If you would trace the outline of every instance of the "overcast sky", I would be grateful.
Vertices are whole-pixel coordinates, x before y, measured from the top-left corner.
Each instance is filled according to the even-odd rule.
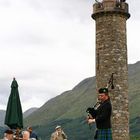
[[[91,19],[93,0],[0,0],[0,76],[0,109],[6,109],[7,103],[10,93],[11,88],[10,87],[13,77],[16,77],[19,86],[19,90],[23,111],[24,111],[32,107],[39,107],[51,98],[67,90],[71,89],[82,80],[88,77],[95,76],[95,22]],[[130,7],[131,18],[127,21],[128,55],[128,63],[134,63],[140,60],[139,48],[140,24],[140,7],[139,9],[140,1],[127,0]]]

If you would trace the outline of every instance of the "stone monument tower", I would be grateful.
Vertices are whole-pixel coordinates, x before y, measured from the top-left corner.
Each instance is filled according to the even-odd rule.
[[[129,121],[128,100],[128,75],[127,54],[127,50],[126,29],[126,21],[130,16],[129,12],[128,11],[128,4],[124,1],[126,0],[103,0],[99,2],[96,0],[96,2],[93,6],[93,11],[92,18],[95,20],[96,24],[96,86],[97,90],[102,87],[106,87],[109,80],[112,74],[112,81],[114,85],[114,89],[109,88],[109,92],[111,99],[113,111],[112,112],[112,122],[113,140],[129,140]]]

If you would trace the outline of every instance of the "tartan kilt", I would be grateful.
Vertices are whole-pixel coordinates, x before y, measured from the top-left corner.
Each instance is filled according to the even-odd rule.
[[[109,127],[109,129],[98,129],[96,133],[96,137],[95,140],[112,140],[112,131]]]

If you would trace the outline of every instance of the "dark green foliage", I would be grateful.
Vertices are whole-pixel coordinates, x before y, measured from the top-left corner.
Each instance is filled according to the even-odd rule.
[[[95,124],[92,125],[90,129],[89,125],[86,123],[85,118],[86,117],[81,117],[83,118],[71,119],[65,119],[57,121],[51,122],[48,124],[44,126],[33,127],[35,128],[33,129],[37,131],[40,138],[40,139],[44,140],[46,139],[50,139],[51,133],[56,129],[54,128],[58,125],[61,125],[70,140],[76,139],[85,140],[93,140],[95,129]],[[134,134],[131,136],[131,140],[140,140],[140,128],[138,131],[135,127],[139,128],[139,126],[138,124],[134,124],[134,126],[133,125],[132,127],[132,124],[137,122],[134,122],[137,120],[131,120],[132,122],[131,126],[131,130],[131,134]],[[136,130],[137,131],[133,130],[132,128],[134,127],[134,129],[136,129]]]
[[[130,138],[130,140],[140,140],[140,137],[138,136],[133,136],[133,134]]]
[[[0,139],[3,138],[4,134],[4,131],[7,129],[5,127],[1,127],[0,125]]]
[[[130,131],[133,135],[138,136],[140,136],[140,116],[139,116],[135,118],[130,120]]]
[[[40,127],[38,132],[41,132],[39,133],[41,137],[39,137],[43,140],[48,139],[50,139],[51,133],[54,132],[55,128],[57,125],[61,125],[63,129],[67,135],[69,140],[74,140],[78,139],[83,140],[93,140],[94,133],[95,129],[95,125],[92,125],[91,130],[88,125],[85,121],[85,120],[84,116],[83,118],[73,119],[66,119],[52,122],[48,124],[47,123],[47,127],[43,126]]]

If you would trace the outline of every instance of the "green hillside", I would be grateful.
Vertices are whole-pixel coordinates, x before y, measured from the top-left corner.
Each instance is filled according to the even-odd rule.
[[[25,119],[25,126],[30,125],[34,126],[34,129],[43,140],[48,139],[53,131],[56,125],[59,124],[63,126],[70,140],[92,140],[93,132],[93,130],[91,131],[88,126],[85,122],[86,113],[85,111],[87,107],[91,106],[96,102],[95,85],[95,77],[91,77],[86,79],[81,82],[71,90],[67,91],[56,97],[52,99],[47,102],[40,108]],[[137,64],[129,65],[129,98],[130,102],[129,106],[130,110],[130,126],[131,134],[135,136],[137,135],[140,136],[140,130],[139,126],[140,122],[140,109],[139,111],[140,106],[139,101],[140,103],[140,83],[140,62],[135,63]]]
[[[70,91],[67,91],[56,97],[50,100],[46,103],[40,108],[28,117],[26,118],[25,123],[27,125],[40,125],[48,123],[51,121],[55,120],[66,119],[73,119],[81,117],[86,115],[85,112],[86,108],[94,103],[95,103],[96,98],[94,97],[96,96],[95,91],[95,78],[87,78]]]

